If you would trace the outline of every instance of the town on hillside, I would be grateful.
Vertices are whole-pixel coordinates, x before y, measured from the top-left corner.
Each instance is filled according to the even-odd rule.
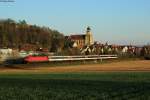
[[[2,62],[8,59],[17,58],[24,58],[28,56],[35,55],[40,56],[44,55],[49,56],[70,56],[99,55],[115,55],[129,57],[142,57],[149,58],[150,52],[150,45],[140,46],[142,47],[131,45],[121,45],[105,43],[101,43],[97,41],[95,41],[93,37],[92,30],[89,26],[83,34],[72,34],[68,36],[63,36],[65,35],[61,33],[56,30],[53,30],[47,27],[40,27],[35,25],[31,25],[27,24],[25,20],[24,20],[17,22],[11,19],[6,19],[8,20],[1,20],[0,23],[0,61]]]

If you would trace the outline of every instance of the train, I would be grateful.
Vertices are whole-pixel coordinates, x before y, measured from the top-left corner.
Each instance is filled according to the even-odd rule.
[[[102,60],[100,61],[107,59],[116,59],[119,57],[116,55],[88,55],[72,56],[56,56],[40,55],[29,55],[25,57],[16,58],[12,58],[8,59],[3,63],[7,65],[14,64],[21,64],[32,63],[36,63],[40,62],[38,63],[45,62],[56,62],[71,61],[87,61],[92,60],[96,61],[97,60]]]

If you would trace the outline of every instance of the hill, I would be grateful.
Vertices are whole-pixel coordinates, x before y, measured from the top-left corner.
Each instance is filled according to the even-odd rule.
[[[47,27],[42,27],[35,25],[29,25],[25,20],[21,20],[17,22],[11,19],[2,19],[4,20],[0,20],[0,47],[3,48],[20,48],[24,45],[27,44],[34,45],[38,47],[47,48],[50,50],[54,51],[57,50],[58,47],[63,47],[64,42],[64,38],[63,34],[62,34],[56,30],[53,30]]]

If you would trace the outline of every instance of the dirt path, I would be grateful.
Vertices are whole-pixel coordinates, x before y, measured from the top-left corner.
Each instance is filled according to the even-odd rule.
[[[150,71],[150,61],[142,60],[138,60],[136,61],[127,61],[117,62],[102,64],[95,64],[91,65],[93,64],[87,65],[73,65],[65,67],[66,66],[52,67],[43,67],[31,68],[27,67],[29,68],[0,68],[0,73],[52,73],[52,72],[56,73],[61,72],[102,72],[109,71],[107,72],[116,71]]]

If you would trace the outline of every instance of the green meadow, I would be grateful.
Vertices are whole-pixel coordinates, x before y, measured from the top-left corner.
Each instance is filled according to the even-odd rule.
[[[149,100],[150,98],[150,73],[148,72],[102,72],[98,73],[60,73],[38,74],[26,74],[22,73],[16,74],[0,74],[0,100]]]

